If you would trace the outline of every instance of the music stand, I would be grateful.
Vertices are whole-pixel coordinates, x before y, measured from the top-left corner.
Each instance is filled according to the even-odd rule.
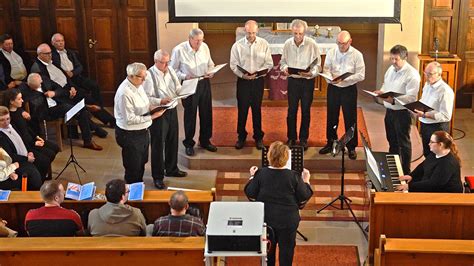
[[[304,147],[302,146],[296,145],[294,146],[290,146],[290,158],[289,158],[291,165],[291,170],[293,170],[301,174],[302,173],[304,168],[303,169]],[[262,150],[262,167],[268,167],[269,165],[268,157],[267,156],[269,147],[265,146]],[[308,238],[302,234],[299,230],[297,230],[297,234],[302,237],[304,241],[308,241]]]
[[[70,155],[70,156],[66,164],[55,179],[55,180],[59,179],[62,174],[68,167],[71,163],[73,165],[79,182],[82,185],[81,179],[78,172],[77,167],[79,167],[83,172],[87,172],[86,171],[79,163],[74,155],[71,135],[69,133]],[[71,123],[71,119],[81,110],[85,107],[85,102],[83,98],[80,102],[79,102],[68,111],[66,113],[64,119],[65,123],[68,127],[68,128],[70,132]]]
[[[340,210],[344,210],[344,204],[346,205],[352,216],[354,221],[362,231],[366,239],[368,237],[366,232],[361,226],[350,205],[350,203],[353,201],[345,195],[344,184],[345,165],[344,161],[345,155],[345,148],[348,142],[353,138],[355,129],[355,124],[335,143],[332,153],[334,157],[342,151],[341,168],[341,191],[339,196],[333,199],[333,200],[317,211],[318,214],[330,206]],[[340,208],[333,205],[336,201],[340,201]]]

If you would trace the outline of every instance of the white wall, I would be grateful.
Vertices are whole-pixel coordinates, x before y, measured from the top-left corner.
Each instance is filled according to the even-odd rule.
[[[403,27],[403,32],[399,24],[379,24],[379,34],[377,58],[377,78],[376,83],[377,88],[380,88],[382,83],[385,72],[390,65],[389,58],[389,51],[394,45],[399,44],[406,46],[409,53],[408,62],[418,70],[419,62],[417,55],[421,52],[423,20],[423,10],[424,0],[405,0],[401,2],[401,20]]]
[[[158,49],[163,49],[171,53],[171,50],[178,44],[188,39],[188,35],[190,30],[195,27],[199,27],[197,23],[168,23],[168,0],[155,0],[157,25],[157,43]]]

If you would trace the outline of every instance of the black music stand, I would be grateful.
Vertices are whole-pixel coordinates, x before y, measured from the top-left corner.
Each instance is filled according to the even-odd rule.
[[[345,155],[345,149],[348,142],[353,138],[355,129],[355,124],[337,141],[333,147],[332,155],[335,156],[342,151],[341,168],[341,191],[339,196],[334,199],[316,212],[319,213],[324,210],[330,206],[340,210],[344,210],[344,204],[346,205],[352,216],[354,221],[362,231],[366,239],[368,237],[366,232],[361,225],[354,213],[350,205],[350,203],[353,201],[345,195],[344,184],[345,165],[344,161]],[[340,208],[332,205],[338,201],[340,201]]]
[[[69,165],[73,164],[79,183],[82,185],[81,179],[77,169],[78,166],[83,172],[87,172],[86,171],[79,163],[74,155],[71,135],[69,133],[70,155],[70,156],[66,164],[55,179],[55,180],[59,179],[63,172],[67,169]],[[71,123],[71,119],[81,110],[85,107],[85,103],[83,98],[81,101],[74,106],[67,112],[66,113],[64,119],[65,123],[68,127],[68,130],[71,131],[71,127],[73,126]]]
[[[291,170],[293,170],[299,173],[302,173],[304,168],[303,169],[304,147],[302,146],[296,145],[294,146],[290,146],[291,154]],[[269,147],[265,146],[262,150],[262,167],[268,167],[269,165],[268,157],[267,156]],[[297,234],[302,237],[304,241],[308,241],[308,238],[304,235],[298,230],[297,229]]]

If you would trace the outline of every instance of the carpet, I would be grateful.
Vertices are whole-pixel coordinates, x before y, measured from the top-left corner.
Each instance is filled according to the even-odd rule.
[[[225,147],[233,147],[237,139],[237,107],[213,107],[213,134],[212,141],[214,145]],[[268,145],[277,140],[283,141],[287,141],[287,128],[286,123],[287,107],[262,107],[262,129],[265,133],[264,140],[264,144]],[[326,143],[326,107],[312,107],[311,112],[310,135],[308,141],[309,146],[314,147],[323,147]],[[246,127],[248,133],[246,146],[256,146],[252,138],[253,132],[251,110],[249,112]],[[358,117],[357,115],[358,130],[361,130],[365,136],[369,139],[362,108],[357,109]],[[344,134],[344,124],[341,110],[338,132],[339,137]],[[300,111],[297,118],[297,128],[299,131]],[[358,146],[363,147],[359,136],[359,142]]]
[[[352,221],[353,219],[348,209],[341,210],[331,207],[329,207],[320,213],[315,212],[340,194],[340,173],[325,173],[323,174],[312,174],[310,179],[314,193],[312,198],[308,202],[303,210],[299,210],[302,220],[315,221]],[[369,200],[364,174],[360,173],[345,173],[345,195],[352,200],[351,206],[356,216],[359,221],[368,221],[369,207]],[[231,172],[219,172],[216,179],[216,201],[248,201],[243,190],[249,178],[249,173]],[[334,205],[340,208],[340,200]]]
[[[360,266],[357,246],[345,246],[339,245],[335,246],[321,245],[296,245],[293,261],[293,265],[299,266],[318,265],[325,266],[330,265],[349,266]],[[226,257],[226,266],[243,266],[260,265],[260,258],[252,257]],[[279,265],[278,260],[277,261],[276,265]],[[278,258],[278,249],[277,251],[277,258]]]

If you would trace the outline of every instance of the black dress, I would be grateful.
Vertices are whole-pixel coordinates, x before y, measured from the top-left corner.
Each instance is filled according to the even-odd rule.
[[[279,261],[280,265],[291,265],[293,257],[294,248],[296,244],[296,231],[300,222],[299,210],[311,197],[313,192],[309,184],[304,183],[300,173],[286,169],[263,168],[256,172],[254,178],[249,181],[244,189],[246,194],[249,199],[259,201],[264,203],[265,217],[265,222],[273,229],[274,235],[271,239],[272,247],[268,255],[268,265],[275,265],[275,250],[277,242],[279,247]]]
[[[461,193],[463,192],[463,188],[460,176],[460,164],[451,152],[444,157],[436,158],[435,153],[430,153],[424,161],[413,170],[410,174],[412,177],[412,181],[408,183],[410,192],[440,192]]]

